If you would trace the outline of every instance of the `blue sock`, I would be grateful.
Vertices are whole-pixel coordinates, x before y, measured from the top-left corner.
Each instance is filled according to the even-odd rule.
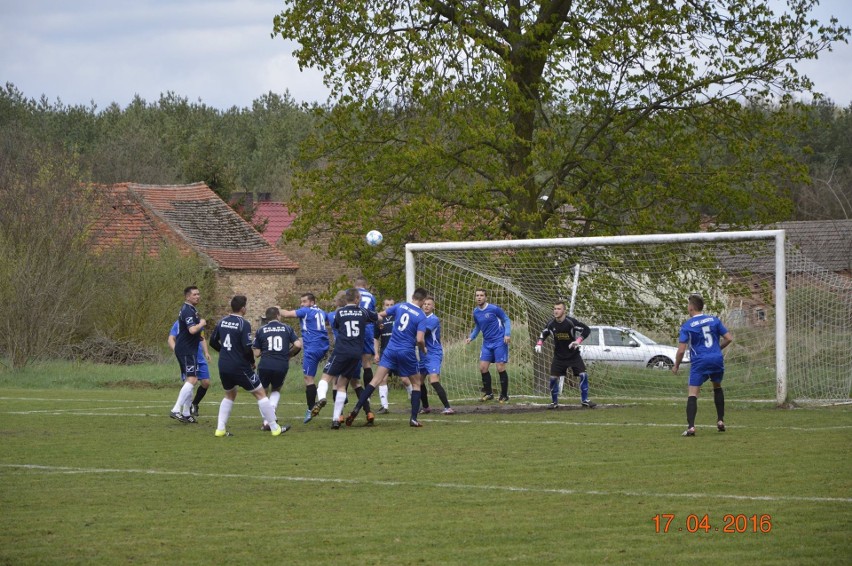
[[[586,372],[582,372],[579,377],[580,377],[580,383],[581,401],[586,402],[588,399],[588,392],[589,388],[588,381],[588,375]]]
[[[421,393],[419,389],[412,391],[411,402],[411,419],[416,421],[420,409]]]
[[[553,404],[558,402],[558,394],[559,390],[558,381],[558,377],[550,377],[550,391]]]
[[[368,384],[364,389],[360,396],[358,401],[353,409],[355,413],[359,412],[364,405],[369,399],[372,394],[375,390],[375,387],[370,384]]]

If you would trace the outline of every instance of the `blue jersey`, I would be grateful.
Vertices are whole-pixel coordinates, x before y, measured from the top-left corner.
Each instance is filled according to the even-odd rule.
[[[179,326],[176,340],[175,353],[178,355],[196,355],[201,337],[201,333],[191,334],[188,329],[193,326],[199,324],[200,320],[197,310],[193,305],[185,302],[180,310],[177,321]]]
[[[291,346],[297,339],[295,332],[291,326],[276,320],[272,320],[257,330],[252,347],[262,352],[260,361],[258,365],[258,369],[281,371],[289,367],[289,351]]]
[[[366,327],[377,320],[376,312],[372,312],[353,304],[339,308],[333,315],[332,329],[335,336],[334,357],[350,357],[360,359],[363,352],[364,342],[364,335]]]
[[[485,304],[484,308],[475,307],[473,311],[474,324],[474,328],[470,336],[470,340],[474,340],[481,331],[483,335],[483,346],[492,347],[504,344],[504,336],[510,336],[511,332],[511,321],[504,311],[498,306],[491,304]]]
[[[237,374],[248,374],[253,372],[254,358],[252,350],[251,324],[238,314],[230,314],[218,322],[210,338],[210,346],[220,353],[218,365],[220,373]]]
[[[325,311],[315,305],[310,307],[301,307],[295,311],[296,315],[300,320],[304,351],[327,351],[329,347],[329,342],[327,326],[327,315]]]
[[[691,371],[706,373],[716,373],[724,370],[724,363],[719,339],[729,331],[717,317],[701,314],[688,319],[681,327],[678,342],[687,344],[690,356]]]
[[[440,335],[440,321],[438,317],[433,314],[426,315],[425,324],[425,340],[428,358],[435,358],[442,357],[443,353]]]
[[[207,362],[205,357],[203,348],[201,344],[201,340],[199,340],[197,355],[197,362],[199,366],[206,366]],[[176,321],[173,325],[170,331],[169,335],[177,338],[179,331],[179,321]],[[199,332],[199,338],[203,338],[202,332]]]
[[[394,317],[394,323],[392,333],[387,346],[386,350],[411,351],[416,347],[416,338],[418,331],[425,331],[425,327],[426,316],[420,308],[413,304],[406,302],[393,305],[384,312],[390,317]]]

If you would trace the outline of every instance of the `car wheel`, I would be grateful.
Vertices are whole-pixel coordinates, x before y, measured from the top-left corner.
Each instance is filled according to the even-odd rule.
[[[671,369],[674,364],[672,360],[664,356],[657,356],[648,361],[647,367],[655,369]]]

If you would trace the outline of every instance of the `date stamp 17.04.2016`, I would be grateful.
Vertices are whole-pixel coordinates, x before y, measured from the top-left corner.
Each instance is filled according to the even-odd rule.
[[[721,522],[711,520],[708,514],[689,514],[683,519],[674,514],[663,513],[655,515],[651,518],[656,533],[684,532],[691,533],[701,532],[706,533],[714,532],[727,533],[770,533],[772,529],[772,517],[768,514],[727,514],[723,515]]]

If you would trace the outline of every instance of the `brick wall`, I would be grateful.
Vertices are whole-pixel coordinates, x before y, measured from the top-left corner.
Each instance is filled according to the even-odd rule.
[[[295,272],[263,272],[244,270],[219,270],[216,280],[215,304],[211,306],[217,320],[230,312],[230,300],[234,295],[241,294],[248,298],[246,318],[256,329],[260,326],[260,320],[269,306],[289,304],[289,300],[295,287]]]

